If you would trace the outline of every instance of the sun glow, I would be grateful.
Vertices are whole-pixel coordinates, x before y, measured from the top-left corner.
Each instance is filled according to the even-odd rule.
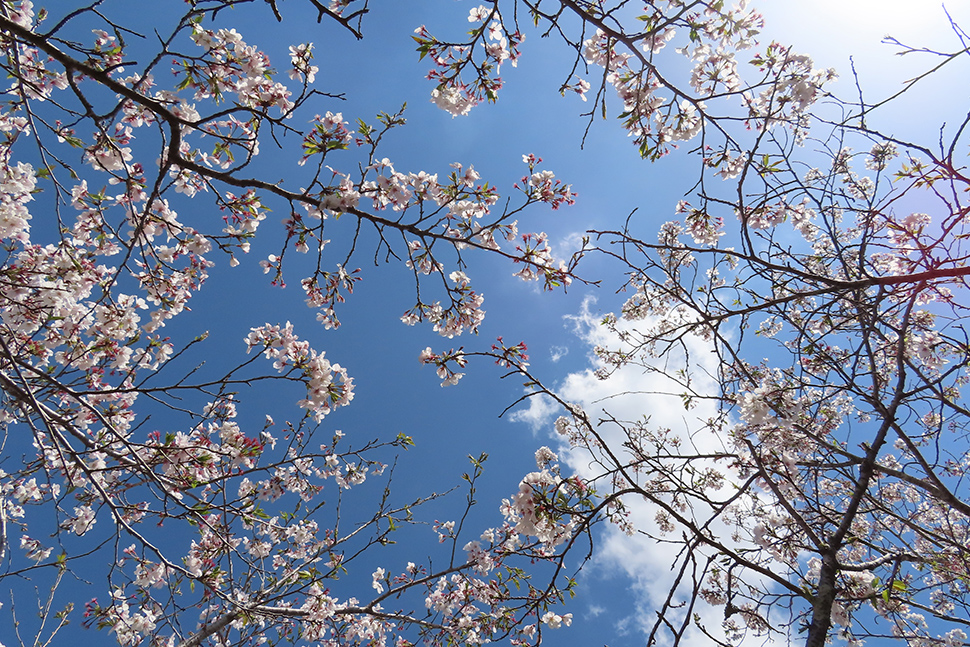
[[[944,58],[934,53],[953,53],[964,49],[957,32],[961,27],[970,31],[970,2],[952,2],[945,6],[938,0],[794,0],[779,2],[751,2],[765,17],[765,28],[761,36],[762,46],[773,40],[792,45],[795,51],[810,55],[818,68],[834,67],[841,78],[829,87],[836,95],[846,100],[856,101],[861,87],[866,103],[870,106],[908,87],[908,91],[879,114],[897,136],[933,138],[933,132],[922,132],[932,124],[952,123],[955,118],[947,101],[928,102],[926,96],[944,97],[954,93],[954,88],[945,84],[953,81],[955,69],[944,75],[932,75],[910,87],[909,83],[942,62]],[[961,58],[954,63],[966,69],[967,63]],[[911,53],[899,55],[908,48]],[[919,113],[919,120],[911,117]]]
[[[962,49],[950,25],[948,15],[959,25],[970,29],[970,12],[963,2],[953,8],[935,0],[793,0],[788,2],[766,2],[754,4],[766,17],[765,35],[785,34],[785,40],[804,49],[810,46],[813,54],[821,63],[842,68],[850,55],[859,64],[880,60],[885,64],[887,54],[895,54],[899,47],[886,42],[888,36],[908,46],[918,48],[926,47],[942,51],[954,51]]]

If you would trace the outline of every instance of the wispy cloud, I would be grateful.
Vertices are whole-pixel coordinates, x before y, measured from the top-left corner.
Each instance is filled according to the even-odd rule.
[[[569,348],[565,346],[553,346],[550,350],[550,357],[552,362],[556,363],[564,357],[569,354]]]
[[[606,612],[606,608],[602,606],[595,604],[591,604],[587,611],[586,617],[590,618],[594,618],[599,616]]]

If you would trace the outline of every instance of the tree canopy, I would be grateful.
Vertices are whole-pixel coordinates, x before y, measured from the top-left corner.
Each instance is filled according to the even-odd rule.
[[[0,101],[0,428],[0,580],[11,585],[0,645],[55,645],[87,630],[124,645],[537,645],[578,619],[574,601],[605,545],[653,546],[665,559],[664,593],[652,599],[637,641],[652,645],[848,644],[965,645],[970,621],[970,497],[964,477],[970,457],[964,389],[970,352],[965,325],[968,221],[967,110],[952,95],[952,113],[929,140],[912,139],[885,116],[938,78],[963,87],[969,37],[948,13],[950,32],[925,47],[888,39],[895,52],[925,62],[925,70],[885,97],[869,98],[864,74],[834,90],[838,73],[782,42],[761,42],[764,20],[756,8],[713,0],[508,0],[437,7],[427,23],[408,26],[411,51],[384,51],[367,28],[385,12],[396,23],[421,11],[373,6],[366,0],[195,0],[154,3],[148,16],[121,2],[0,0],[0,61],[10,82]],[[551,78],[580,120],[541,124],[549,133],[571,132],[574,157],[604,164],[590,149],[617,120],[644,178],[667,165],[679,202],[639,199],[637,209],[564,225],[584,177],[559,178],[539,152],[513,151],[516,181],[490,180],[475,159],[421,169],[423,148],[449,155],[450,119],[419,135],[410,149],[392,144],[411,114],[392,93],[397,83],[418,84],[454,123],[494,107],[532,47],[550,53],[534,78]],[[399,370],[369,344],[382,317],[435,334],[435,344],[407,347],[415,365],[365,406],[395,410],[401,398],[433,411],[437,398],[414,385],[431,377],[540,430],[514,479],[495,492],[486,452],[474,450],[448,491],[399,456],[424,440],[411,422],[395,430],[341,429],[366,376]],[[620,294],[606,312],[593,314],[589,297],[570,319],[594,349],[578,372],[535,359],[535,341],[488,329],[483,286],[500,294],[488,317],[510,322],[559,317],[548,304],[561,292]],[[426,78],[394,80],[375,55],[421,62]],[[370,86],[383,104],[375,117],[349,116],[356,92]],[[516,391],[483,390],[477,377],[491,363]],[[538,88],[514,93],[513,113],[528,110]],[[314,29],[320,41],[277,42]],[[606,191],[637,195],[636,183],[617,183]],[[470,447],[459,408],[453,434]],[[361,294],[370,277],[387,292]],[[513,291],[500,275],[537,289]],[[262,289],[295,284],[277,299]],[[291,321],[310,308],[313,327]]]

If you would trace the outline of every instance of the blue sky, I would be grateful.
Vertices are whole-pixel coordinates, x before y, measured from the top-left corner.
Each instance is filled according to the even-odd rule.
[[[185,339],[207,330],[212,334],[202,349],[211,370],[246,359],[243,339],[253,325],[293,321],[299,335],[349,370],[357,385],[353,404],[326,417],[320,433],[336,429],[361,440],[407,433],[418,445],[399,457],[394,486],[402,499],[453,487],[468,468],[466,454],[490,453],[473,520],[475,528],[500,524],[498,505],[535,466],[533,452],[541,445],[557,443],[550,433],[556,413],[537,402],[499,420],[499,414],[522,393],[521,379],[500,379],[500,368],[473,358],[460,385],[442,389],[432,370],[417,363],[422,348],[487,348],[497,336],[528,343],[534,373],[594,410],[600,398],[619,391],[663,387],[636,374],[624,374],[605,386],[590,379],[592,343],[605,340],[595,324],[601,314],[618,309],[624,298],[613,293],[622,281],[609,264],[594,258],[578,268],[580,275],[604,280],[600,289],[574,284],[567,293],[548,294],[511,276],[513,268],[498,259],[469,254],[467,274],[485,298],[486,319],[477,338],[443,339],[426,326],[406,327],[398,319],[414,303],[413,279],[400,262],[373,264],[375,239],[365,238],[350,266],[361,268],[363,280],[339,312],[343,327],[325,331],[305,305],[298,285],[303,261],[290,253],[286,289],[269,286],[257,262],[278,251],[284,236],[277,223],[284,213],[272,213],[240,267],[230,270],[222,260],[190,312],[165,331]],[[634,229],[648,239],[659,224],[673,217],[674,207],[697,178],[696,159],[679,153],[653,164],[642,160],[615,120],[596,120],[581,151],[586,105],[576,95],[559,96],[558,89],[569,73],[567,51],[559,42],[528,31],[519,67],[502,69],[505,85],[496,104],[478,106],[466,117],[453,118],[429,103],[428,61],[419,61],[410,34],[422,23],[443,37],[467,30],[466,13],[478,3],[450,0],[374,3],[360,42],[338,27],[306,19],[296,1],[279,4],[287,20],[281,25],[264,20],[269,12],[224,12],[215,25],[239,30],[248,42],[259,44],[279,67],[285,67],[287,45],[315,42],[319,90],[346,93],[347,101],[323,100],[303,113],[342,111],[346,119],[372,121],[378,111],[393,112],[406,102],[408,125],[391,133],[382,149],[398,170],[446,174],[452,161],[471,165],[506,196],[525,170],[520,156],[534,152],[579,194],[575,206],[558,210],[533,208],[520,220],[520,230],[548,231],[558,253],[569,254],[585,229],[617,227],[635,208]],[[918,69],[875,42],[887,31],[916,44],[956,49],[938,5],[932,2],[776,2],[763,5],[768,22],[764,42],[774,38],[815,56],[817,64],[845,70],[837,92],[850,93],[846,58],[854,54],[863,85],[885,93]],[[641,629],[664,587],[666,550],[608,535],[584,573],[578,596],[567,609],[576,615],[573,627],[546,634],[547,645],[642,645]],[[888,130],[925,139],[935,132],[948,104],[925,99],[943,94],[930,86],[882,117]],[[278,421],[298,417],[297,392],[255,389],[241,391],[244,413],[256,427],[268,412]],[[298,141],[285,141],[281,152],[266,144],[253,171],[267,178],[298,182]],[[374,563],[397,569],[438,549],[430,528],[384,555],[375,552]],[[609,404],[632,417],[646,413],[675,426],[684,419],[655,398],[632,396]],[[141,11],[142,3],[108,2],[104,10],[121,23],[138,25],[148,32],[159,17]],[[442,520],[459,510],[464,497],[459,493],[426,513]],[[0,643],[17,644],[4,619],[0,621]],[[370,592],[369,571],[359,570],[361,598]],[[45,4],[55,15],[74,4],[61,1]],[[381,485],[375,480],[360,497],[379,496]],[[335,246],[349,232],[333,228]],[[206,208],[204,195],[185,208]],[[335,248],[332,263],[342,262],[345,250]],[[106,640],[87,632],[81,640]],[[346,171],[358,161],[350,153]]]

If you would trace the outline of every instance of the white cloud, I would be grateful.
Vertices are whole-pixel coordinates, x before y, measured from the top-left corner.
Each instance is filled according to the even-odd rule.
[[[560,407],[556,404],[552,398],[544,394],[537,394],[532,396],[528,400],[529,405],[527,408],[518,410],[509,415],[509,420],[513,422],[522,422],[528,424],[535,435],[548,426],[550,420],[554,419],[561,411]]]
[[[567,375],[553,390],[563,401],[580,405],[596,428],[600,438],[616,452],[621,452],[628,438],[623,425],[603,421],[614,420],[624,422],[641,421],[648,417],[650,429],[667,428],[701,453],[723,450],[723,441],[705,429],[701,422],[717,414],[713,400],[695,400],[695,406],[686,410],[682,397],[684,386],[667,376],[684,367],[684,357],[672,356],[664,360],[663,368],[628,364],[612,372],[608,379],[600,379],[596,371],[605,367],[592,351],[594,347],[618,348],[622,345],[615,333],[601,323],[604,317],[593,314],[594,299],[587,299],[577,315],[569,317],[575,331],[589,351],[590,367]],[[603,531],[593,558],[586,568],[602,576],[619,576],[634,597],[640,610],[635,616],[621,619],[621,625],[632,631],[649,632],[657,620],[656,612],[662,605],[675,581],[676,572],[671,570],[681,548],[680,544],[659,542],[644,534],[627,535],[614,526]],[[710,376],[717,374],[717,358],[708,343],[696,338],[685,338],[684,343],[693,365],[692,389],[701,394],[715,394],[717,386]],[[513,419],[529,423],[533,430],[542,429],[555,436],[551,428],[554,419],[565,412],[549,398],[532,397],[527,409],[517,412]],[[588,479],[601,477],[604,471],[587,450],[570,450],[564,445],[558,448],[560,457],[572,472]],[[639,498],[626,501],[633,527],[648,534],[660,535],[655,518],[658,507]],[[698,613],[709,631],[718,632],[724,616],[723,607],[712,607],[700,602],[693,612]],[[692,627],[684,634],[683,647],[707,646],[712,642],[698,630]],[[675,616],[684,613],[683,609],[670,612],[667,618],[676,623]],[[765,644],[765,638],[751,636],[751,644]],[[621,332],[633,330],[634,325],[622,322]],[[717,522],[711,529],[717,532],[724,527]]]

